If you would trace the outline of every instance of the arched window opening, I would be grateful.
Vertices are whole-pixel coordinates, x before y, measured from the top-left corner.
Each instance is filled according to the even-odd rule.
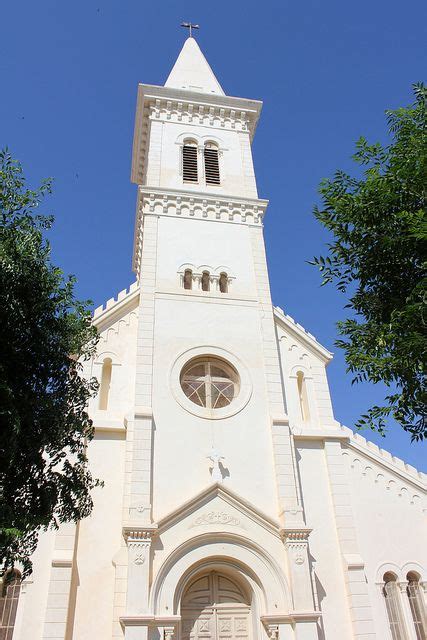
[[[209,291],[210,289],[210,276],[209,272],[204,272],[203,271],[201,280],[202,290],[205,291]]]
[[[219,160],[219,155],[218,148],[213,144],[209,143],[204,146],[204,152],[205,174],[206,184],[219,185],[220,183]]]
[[[21,575],[19,571],[13,568],[4,575],[0,600],[0,638],[7,640],[11,640],[12,639],[20,593],[21,583]]]
[[[219,283],[219,288],[221,293],[227,293],[228,291],[228,277],[226,273],[222,273],[220,274]]]
[[[404,640],[404,629],[400,598],[399,587],[396,581],[396,576],[391,573],[386,573],[383,579],[384,581],[383,594],[385,601],[391,635],[393,640]]]
[[[182,154],[182,164],[183,182],[196,183],[198,182],[198,170],[197,147],[196,142],[188,141],[184,143]]]
[[[308,422],[310,420],[310,416],[308,398],[306,382],[304,374],[302,371],[297,371],[297,384],[299,401],[301,417],[304,422]]]
[[[110,388],[111,384],[112,370],[112,361],[109,357],[104,359],[102,367],[101,380],[99,396],[99,410],[107,410],[108,406]]]
[[[410,572],[407,576],[408,583],[407,588],[407,594],[409,602],[417,640],[427,640],[427,629],[426,614],[423,594],[419,582],[419,577],[414,572]]]
[[[184,289],[189,290],[193,289],[192,288],[193,276],[191,269],[187,269],[184,273],[183,282]]]

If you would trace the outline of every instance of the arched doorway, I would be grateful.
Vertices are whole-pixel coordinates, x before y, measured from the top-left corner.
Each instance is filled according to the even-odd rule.
[[[217,571],[212,571],[196,578],[188,585],[183,595],[181,604],[182,640],[250,640],[250,599],[242,587],[230,577]]]

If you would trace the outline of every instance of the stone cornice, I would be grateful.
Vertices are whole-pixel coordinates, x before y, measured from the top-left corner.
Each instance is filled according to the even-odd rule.
[[[283,325],[286,330],[289,330],[299,338],[310,348],[327,364],[332,360],[333,356],[331,352],[318,342],[316,338],[301,325],[295,321],[292,317],[286,314],[281,308],[277,306],[273,308],[274,317]]]
[[[217,193],[211,194],[203,192],[166,189],[159,187],[139,186],[138,192],[134,239],[133,269],[139,277],[141,255],[143,239],[143,224],[144,216],[152,215],[163,216],[174,216],[182,218],[191,218],[231,224],[244,224],[252,226],[262,226],[262,221],[268,204],[268,200],[225,196]]]
[[[209,127],[232,129],[247,132],[253,137],[263,102],[248,99],[195,92],[187,90],[151,85],[139,84],[138,91],[133,146],[131,179],[134,183],[141,184],[143,179],[150,120],[191,123]]]

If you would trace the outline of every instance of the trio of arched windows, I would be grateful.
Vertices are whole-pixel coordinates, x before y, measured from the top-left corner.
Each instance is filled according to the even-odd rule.
[[[21,586],[21,575],[19,571],[15,569],[12,569],[5,573],[2,583],[0,602],[0,638],[3,640],[12,640],[16,617],[17,609]]]
[[[203,271],[199,277],[200,285],[200,289],[207,292],[211,290],[211,285],[213,281],[217,282],[216,289],[222,293],[228,293],[229,289],[229,278],[227,273],[223,272],[214,278],[212,276],[208,271]],[[185,269],[183,277],[183,288],[187,290],[192,290],[196,279],[192,269]]]
[[[426,610],[424,601],[424,597],[419,577],[414,571],[407,574],[407,583],[404,591],[401,590],[396,577],[392,572],[386,572],[383,578],[383,593],[392,640],[406,640],[407,637],[405,620],[403,612],[403,596],[408,599],[409,606],[417,640],[427,640],[427,633]]]
[[[207,185],[220,185],[219,153],[219,148],[213,143],[206,143],[203,148],[203,167],[199,167],[198,152],[198,146],[196,142],[191,140],[184,141],[182,152],[182,169],[183,181],[187,183],[199,183],[199,174],[203,173],[204,178]]]

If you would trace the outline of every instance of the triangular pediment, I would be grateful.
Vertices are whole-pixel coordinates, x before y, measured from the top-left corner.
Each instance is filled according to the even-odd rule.
[[[211,93],[219,95],[225,95],[224,92],[196,41],[193,37],[189,37],[186,41],[170,73],[164,86],[177,89],[185,89],[205,93]]]
[[[254,523],[266,529],[274,535],[280,536],[280,523],[264,513],[224,485],[219,483],[214,483],[192,498],[181,505],[158,521],[158,527],[159,533],[173,527],[176,523],[186,521],[187,526],[196,528],[205,527],[226,530],[233,528],[246,529]]]

